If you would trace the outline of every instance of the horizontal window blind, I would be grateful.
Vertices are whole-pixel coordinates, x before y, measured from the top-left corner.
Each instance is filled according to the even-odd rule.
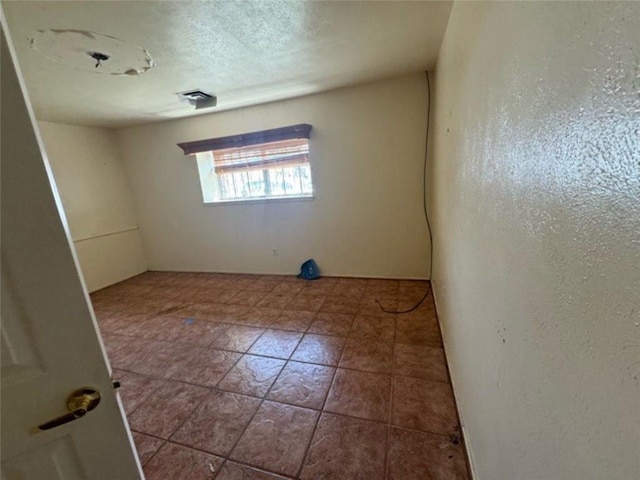
[[[212,151],[213,162],[216,174],[221,174],[240,171],[246,171],[271,168],[297,166],[309,164],[309,145],[307,138],[271,142],[258,145]]]
[[[298,198],[313,198],[313,187],[309,153],[310,147],[309,142],[311,126],[306,123],[279,128],[178,144],[185,154],[196,156],[204,203],[215,203],[259,199]]]

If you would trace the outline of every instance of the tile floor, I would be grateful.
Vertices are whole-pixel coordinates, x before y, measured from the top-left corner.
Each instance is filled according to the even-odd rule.
[[[407,308],[423,296],[427,282],[366,279],[323,278],[309,282],[293,277],[149,272],[92,294],[92,300],[120,391],[147,479],[187,480],[286,479],[437,480],[468,479],[455,408],[432,299],[428,298],[418,310],[404,315],[385,314],[374,301],[379,299],[387,309]]]

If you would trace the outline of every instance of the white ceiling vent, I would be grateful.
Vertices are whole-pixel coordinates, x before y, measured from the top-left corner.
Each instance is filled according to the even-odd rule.
[[[178,93],[178,97],[179,97],[181,101],[190,103],[190,104],[195,106],[197,110],[205,108],[215,107],[217,104],[217,96],[206,93],[200,90],[192,90]]]

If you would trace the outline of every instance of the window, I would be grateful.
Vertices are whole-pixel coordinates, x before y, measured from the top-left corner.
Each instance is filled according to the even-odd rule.
[[[310,124],[282,128],[179,145],[187,154],[196,153],[203,199],[205,203],[216,203],[263,199],[306,198],[313,197],[313,188],[309,158],[309,140]]]

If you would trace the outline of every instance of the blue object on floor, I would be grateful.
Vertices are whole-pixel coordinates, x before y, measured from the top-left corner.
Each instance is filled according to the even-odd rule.
[[[190,318],[186,318],[184,321],[185,324],[190,325],[194,323],[195,321],[194,319]]]
[[[320,277],[320,273],[319,268],[315,261],[312,259],[305,261],[301,266],[301,271],[297,278],[303,278],[309,280],[316,279]]]

